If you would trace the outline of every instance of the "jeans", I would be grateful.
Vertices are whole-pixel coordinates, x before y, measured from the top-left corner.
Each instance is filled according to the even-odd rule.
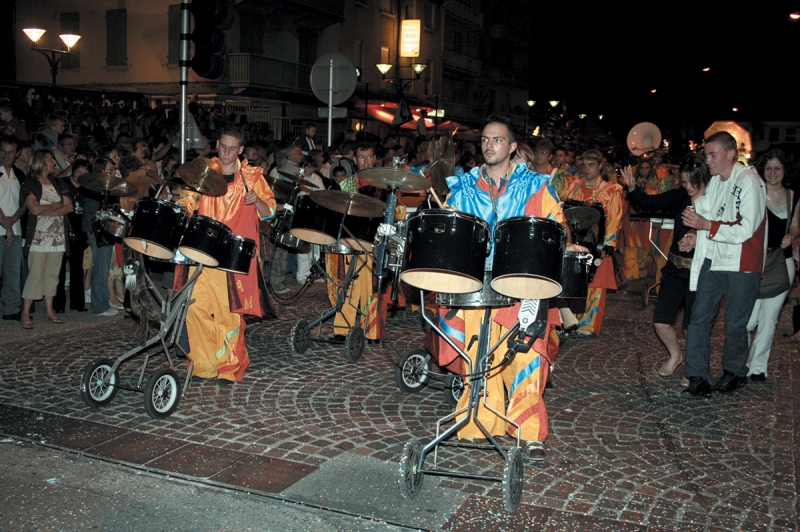
[[[748,375],[759,374],[767,374],[767,365],[774,339],[776,326],[780,313],[789,291],[789,290],[771,298],[757,300],[747,325],[748,333],[757,330],[751,342],[747,365],[749,369]],[[791,257],[785,260],[791,285],[795,276],[795,261]]]
[[[91,310],[92,314],[102,314],[110,309],[108,286],[108,278],[110,267],[111,258],[115,248],[113,245],[102,247],[98,247],[94,234],[88,234],[89,241],[92,251],[93,268],[91,290]]]
[[[22,235],[16,235],[10,247],[5,247],[5,235],[1,235],[0,240],[0,280],[2,280],[2,288],[0,292],[0,298],[3,302],[3,315],[13,315],[22,310],[21,285],[22,243]]]
[[[746,365],[749,349],[749,335],[746,327],[757,298],[760,286],[760,274],[747,272],[711,271],[711,259],[706,259],[701,268],[691,320],[687,333],[685,368],[686,378],[702,377],[710,383],[715,382],[710,372],[710,336],[713,319],[717,316],[721,299],[726,296],[725,323],[726,333],[722,357],[723,369],[740,377],[746,377],[748,370]]]

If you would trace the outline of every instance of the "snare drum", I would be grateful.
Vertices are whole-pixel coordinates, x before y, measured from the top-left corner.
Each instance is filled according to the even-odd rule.
[[[559,223],[544,218],[532,217],[514,217],[500,221],[496,226],[494,235],[493,278],[491,282],[493,289],[504,295],[520,299],[546,299],[558,296],[562,290],[560,283],[563,255],[567,240],[566,229]]]
[[[284,210],[276,214],[277,221],[273,230],[270,234],[270,239],[276,243],[300,253],[306,253],[310,251],[310,244],[294,236],[290,232],[292,220],[291,214],[286,220],[285,227],[283,222],[287,214]]]
[[[437,293],[436,300],[437,304],[449,307],[494,307],[511,306],[515,303],[515,299],[496,293],[491,286],[492,272],[488,270],[484,272],[482,289],[476,292],[463,294]]]
[[[186,213],[179,205],[162,200],[147,198],[140,198],[136,204],[129,234],[124,240],[125,244],[134,250],[154,258],[169,260],[173,258],[185,228],[187,217]]]
[[[303,241],[324,246],[335,244],[341,221],[341,216],[334,212],[316,203],[308,195],[298,196],[293,218],[290,233],[295,237]]]
[[[320,253],[338,254],[345,255],[351,255],[355,253],[353,249],[344,245],[340,243],[336,243],[326,246],[320,246]]]
[[[407,218],[405,267],[401,277],[404,282],[421,289],[446,293],[457,294],[476,292],[482,288],[486,258],[488,254],[491,233],[489,225],[484,221],[474,216],[445,209],[432,209],[418,212]]]
[[[242,274],[248,274],[250,269],[250,265],[256,251],[256,244],[254,240],[240,236],[231,234],[225,241],[219,255],[219,260],[218,269]]]
[[[570,251],[565,251],[562,262],[561,277],[562,293],[557,297],[562,298],[584,298],[588,295],[589,274],[594,258],[590,253]]]
[[[194,215],[189,221],[178,248],[180,252],[190,259],[209,267],[217,267],[222,257],[222,251],[226,239],[232,235],[231,230],[224,224],[212,218],[201,215]]]
[[[373,242],[377,233],[378,227],[383,220],[380,218],[370,218],[351,216],[345,218],[341,234],[340,243],[356,251],[365,251],[372,254],[373,248]],[[345,229],[346,227],[350,232],[349,234]]]

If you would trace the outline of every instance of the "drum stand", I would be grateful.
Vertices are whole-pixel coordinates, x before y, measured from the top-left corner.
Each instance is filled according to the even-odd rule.
[[[368,252],[362,247],[362,251],[354,251],[342,282],[338,283],[330,277],[326,270],[320,267],[316,261],[312,262],[312,274],[318,269],[325,277],[328,283],[336,287],[336,304],[322,313],[320,317],[310,323],[305,320],[299,320],[295,325],[289,338],[290,345],[295,353],[302,354],[307,350],[311,341],[336,344],[341,344],[341,341],[321,336],[322,323],[339,313],[346,303],[347,294],[355,278],[366,267],[366,261],[361,268],[355,269],[360,255],[367,257]],[[349,362],[354,363],[361,357],[366,342],[364,331],[360,324],[366,319],[361,310],[356,307],[356,324],[347,323],[350,329],[343,342],[346,357]],[[348,233],[355,241],[355,237],[346,227],[343,220],[336,243],[340,242],[342,229]],[[317,335],[313,339],[310,332],[314,327],[318,327]]]
[[[514,513],[519,503],[523,487],[523,460],[520,444],[520,425],[487,404],[487,381],[491,372],[496,372],[517,353],[529,350],[532,346],[534,339],[528,344],[520,341],[526,334],[520,333],[520,321],[516,322],[493,346],[489,346],[492,322],[492,307],[486,307],[484,317],[480,325],[475,367],[467,354],[460,348],[423,312],[423,319],[466,361],[469,379],[469,400],[467,405],[436,421],[436,438],[424,446],[415,437],[405,444],[400,462],[399,481],[401,495],[406,498],[414,498],[421,490],[425,474],[450,477],[497,481],[502,483],[503,503],[507,512]],[[442,470],[437,468],[439,445],[446,446],[492,450],[497,451],[504,459],[502,476],[493,476]],[[516,428],[516,445],[504,449],[478,418],[478,412],[482,407]],[[488,444],[464,443],[451,443],[446,441],[473,420],[488,440]],[[495,351],[507,340],[510,348],[503,362],[492,368]],[[425,468],[425,458],[432,450],[434,454],[433,467]],[[442,425],[453,421],[461,414],[465,416],[442,432]],[[421,300],[424,301],[424,291],[420,290]]]
[[[180,397],[184,395],[188,387],[194,366],[193,362],[189,358],[189,366],[182,391],[179,386],[179,381],[169,349],[174,346],[187,357],[187,353],[177,341],[183,333],[188,306],[195,301],[191,297],[193,288],[204,267],[200,264],[181,289],[176,291],[172,299],[167,301],[158,290],[151,290],[160,301],[164,318],[160,325],[158,333],[142,345],[136,347],[113,360],[105,358],[96,359],[85,368],[81,380],[81,397],[88,406],[99,407],[111,402],[120,388],[131,391],[144,392],[144,402],[145,410],[150,417],[157,419],[169,417],[178,406]],[[157,351],[145,354],[136,387],[128,387],[120,384],[118,371],[120,364],[160,343],[170,367],[155,370],[145,384],[145,373],[149,360]],[[154,285],[149,276],[145,273],[148,288]]]

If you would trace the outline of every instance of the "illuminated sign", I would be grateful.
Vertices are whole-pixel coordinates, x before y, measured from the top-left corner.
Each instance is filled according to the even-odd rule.
[[[421,20],[416,20],[403,20],[401,24],[400,57],[418,57],[420,56]]]

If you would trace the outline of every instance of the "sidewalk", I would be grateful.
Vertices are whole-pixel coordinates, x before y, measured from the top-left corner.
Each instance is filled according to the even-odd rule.
[[[610,295],[602,337],[566,341],[558,358],[553,385],[545,394],[551,425],[545,464],[526,467],[522,504],[511,517],[503,512],[499,483],[426,475],[421,495],[411,501],[400,498],[397,481],[398,463],[404,443],[413,436],[427,443],[434,435],[436,420],[450,413],[437,381],[416,394],[401,393],[393,382],[393,364],[399,353],[422,344],[424,329],[418,316],[402,310],[386,326],[394,345],[368,345],[358,363],[347,363],[342,346],[313,342],[304,355],[293,355],[288,344],[292,327],[300,319],[311,321],[327,306],[324,285],[318,284],[288,306],[277,305],[282,317],[247,325],[248,343],[252,362],[243,382],[229,388],[210,383],[191,387],[171,418],[156,421],[145,415],[141,394],[122,389],[107,407],[90,409],[80,400],[79,383],[83,366],[99,357],[115,358],[135,345],[139,327],[129,320],[70,314],[62,326],[36,320],[34,331],[23,331],[17,322],[0,322],[0,433],[205,483],[230,486],[410,527],[451,530],[676,530],[795,530],[797,526],[797,449],[800,442],[794,414],[800,405],[793,391],[800,382],[800,371],[794,367],[798,345],[780,337],[788,325],[788,312],[781,317],[766,384],[751,384],[730,396],[716,396],[706,401],[688,401],[680,397],[680,374],[664,380],[655,374],[666,355],[650,324],[652,309],[641,311],[640,282],[632,282],[628,292]],[[499,456],[481,451],[446,448],[439,452],[439,468],[493,475],[501,470]],[[134,358],[119,370],[123,381],[134,382],[143,357]],[[715,325],[713,352],[720,353],[722,321]],[[721,373],[718,356],[712,360],[714,375]]]

